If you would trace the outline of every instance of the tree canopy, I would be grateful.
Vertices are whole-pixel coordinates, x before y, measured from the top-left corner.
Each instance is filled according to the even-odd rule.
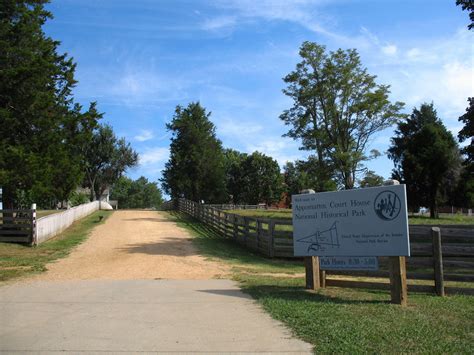
[[[170,149],[170,157],[164,168],[162,181],[163,190],[173,198],[183,197],[194,201],[217,202],[222,202],[226,200],[224,160],[221,141],[217,139],[214,124],[209,120],[211,113],[206,112],[199,102],[192,102],[187,107],[177,106],[172,121],[167,125],[167,129],[172,133]]]
[[[86,177],[84,184],[91,189],[91,200],[99,199],[103,192],[117,181],[127,169],[135,166],[138,162],[138,155],[124,138],[117,138],[111,126],[106,125],[100,125],[93,131],[91,143],[84,149]]]
[[[404,116],[400,112],[404,105],[400,102],[391,103],[388,98],[389,86],[376,84],[375,77],[367,73],[356,50],[339,50],[327,53],[325,47],[312,42],[304,42],[300,49],[301,62],[297,64],[296,69],[284,78],[287,88],[282,91],[293,100],[293,107],[284,111],[280,117],[286,124],[292,127],[286,135],[295,139],[302,139],[302,149],[315,151],[318,166],[317,173],[327,177],[317,179],[323,185],[331,175],[328,171],[333,170],[341,186],[347,189],[353,189],[357,173],[361,171],[361,163],[371,157],[366,154],[370,138],[376,133],[388,127]]]
[[[438,204],[446,199],[449,188],[455,186],[460,169],[460,159],[458,146],[453,136],[446,128],[438,117],[433,104],[422,104],[419,110],[414,108],[410,117],[399,123],[395,135],[391,140],[392,145],[389,149],[389,158],[393,160],[395,165],[392,177],[407,185],[408,205],[413,210],[417,210],[421,206],[430,206],[430,215],[433,219],[438,217]]]
[[[468,144],[460,150],[465,156],[465,161],[464,163],[468,171],[474,174],[474,97],[470,97],[472,98],[468,98],[469,105],[466,109],[466,113],[459,117],[459,122],[465,124],[458,134],[460,142],[468,141]]]
[[[364,179],[361,179],[359,184],[361,188],[372,187],[380,186],[383,184],[384,180],[383,176],[378,175],[373,171],[372,170],[368,170],[365,174],[363,178]]]
[[[81,113],[83,107],[73,103],[72,90],[76,82],[74,78],[75,65],[72,58],[58,52],[59,43],[43,33],[42,27],[52,15],[44,9],[45,0],[4,0],[1,5],[0,20],[0,134],[0,184],[3,188],[4,205],[8,208],[16,205],[34,202],[41,206],[50,207],[57,201],[67,199],[82,179],[84,173],[82,156],[76,150],[77,145],[87,144],[89,130],[97,125],[97,117],[91,116],[89,112]]]
[[[468,11],[469,15],[469,18],[471,22],[468,26],[469,31],[470,30],[474,28],[474,2],[471,0],[456,0],[456,4],[457,6],[461,6],[462,10],[467,11]]]

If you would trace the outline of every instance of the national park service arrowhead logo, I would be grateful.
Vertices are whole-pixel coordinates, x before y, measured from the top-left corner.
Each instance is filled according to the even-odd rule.
[[[385,221],[390,221],[395,219],[399,215],[401,208],[401,201],[397,194],[391,191],[387,190],[378,194],[374,201],[374,209],[378,217]]]

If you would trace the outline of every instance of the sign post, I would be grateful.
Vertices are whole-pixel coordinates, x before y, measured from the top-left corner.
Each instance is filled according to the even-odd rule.
[[[346,263],[355,265],[365,262],[370,266],[373,262],[370,257],[388,256],[390,261],[390,275],[392,294],[392,302],[406,305],[406,276],[405,257],[410,255],[405,185],[395,185],[362,189],[310,194],[293,195],[292,199],[293,211],[293,239],[295,256],[314,257],[325,257],[321,260],[326,263],[344,263],[344,257],[353,257]],[[318,272],[313,283],[313,290],[316,283],[320,286],[318,262]],[[314,261],[312,271],[314,276]]]

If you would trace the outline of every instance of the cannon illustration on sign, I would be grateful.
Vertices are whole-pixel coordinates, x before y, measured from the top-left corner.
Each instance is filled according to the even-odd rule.
[[[317,251],[322,250],[326,250],[327,247],[335,248],[339,248],[339,241],[338,236],[337,225],[338,221],[335,221],[328,230],[317,231],[309,236],[306,236],[297,240],[298,242],[305,243],[309,244],[307,250],[308,252],[312,250]]]

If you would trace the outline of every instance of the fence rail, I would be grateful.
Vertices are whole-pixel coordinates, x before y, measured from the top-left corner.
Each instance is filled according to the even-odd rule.
[[[94,201],[89,203],[84,204],[68,209],[63,212],[57,213],[40,218],[37,220],[35,244],[39,244],[54,237],[66,229],[76,221],[100,209],[100,201]]]
[[[8,210],[0,210],[0,242],[12,242],[32,244],[39,244],[57,235],[66,229],[74,222],[100,209],[100,201],[95,201],[89,203],[83,204],[61,212],[53,214],[40,218],[36,218],[36,210],[33,209],[25,210],[12,209]]]
[[[414,225],[409,227],[410,239],[411,257],[407,258],[407,278],[414,280],[432,280],[435,285],[409,285],[409,290],[415,291],[432,292],[442,295],[446,292],[451,293],[463,293],[474,294],[474,288],[446,287],[443,281],[474,282],[474,226],[460,226],[444,225],[437,227],[425,225]],[[247,217],[227,212],[223,209],[229,206],[236,210],[235,205],[206,205],[183,199],[163,204],[163,209],[175,209],[185,213],[203,222],[223,236],[234,240],[248,248],[269,257],[295,258],[293,251],[292,220]],[[389,257],[379,257],[379,271],[325,271],[323,282],[327,285],[339,286],[344,285],[352,287],[369,287],[375,282],[359,282],[339,279],[333,277],[347,275],[380,278],[387,278],[389,274]],[[376,282],[379,288],[389,288],[388,284]]]
[[[6,210],[0,210],[0,242],[32,243],[35,232],[35,210],[4,209]]]

